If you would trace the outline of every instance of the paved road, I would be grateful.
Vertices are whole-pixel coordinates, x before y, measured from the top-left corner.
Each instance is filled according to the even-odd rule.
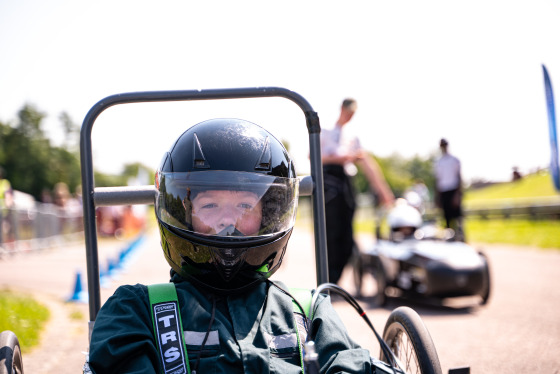
[[[363,304],[380,333],[391,310],[400,305],[410,305],[421,315],[435,343],[444,372],[452,367],[471,366],[471,373],[500,373],[525,372],[560,373],[560,286],[560,251],[544,251],[527,248],[516,248],[501,246],[482,246],[490,260],[493,282],[492,296],[487,307],[477,307],[476,300],[462,299],[452,305],[440,306],[413,304],[391,299],[385,308],[375,308],[364,299]],[[85,356],[80,352],[87,350],[88,304],[63,302],[72,294],[78,271],[82,274],[83,287],[85,288],[85,252],[81,244],[68,247],[29,254],[23,254],[0,260],[0,288],[9,288],[34,295],[51,308],[51,320],[43,334],[41,346],[31,351],[24,351],[24,365],[27,373],[79,373]],[[150,234],[136,252],[128,268],[102,290],[102,302],[110,295],[120,283],[154,283],[167,281],[168,267],[160,252],[157,235]],[[273,278],[282,280],[289,285],[315,287],[315,270],[312,237],[304,230],[296,228],[282,268]],[[335,306],[355,339],[376,354],[379,349],[371,334],[353,310],[341,301],[335,301]],[[113,240],[100,242],[100,265],[103,271],[108,259],[115,258],[127,243]],[[342,285],[352,292],[351,274],[348,268],[343,276]]]

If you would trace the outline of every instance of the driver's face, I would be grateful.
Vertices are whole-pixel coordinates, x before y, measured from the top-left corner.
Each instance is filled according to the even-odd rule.
[[[237,230],[247,236],[257,235],[260,228],[262,217],[262,205],[258,195],[252,192],[246,191],[209,190],[199,193],[192,202],[192,223],[194,231],[202,234],[211,235],[217,234],[226,228],[233,225]]]

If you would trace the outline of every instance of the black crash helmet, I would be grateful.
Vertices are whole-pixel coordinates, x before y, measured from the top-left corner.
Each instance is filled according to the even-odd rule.
[[[279,268],[294,224],[298,199],[298,180],[290,157],[283,145],[266,130],[250,122],[237,119],[213,119],[195,125],[182,134],[164,157],[156,176],[157,195],[155,209],[160,230],[161,242],[165,257],[173,269],[182,276],[215,292],[229,292],[242,290],[268,278]]]

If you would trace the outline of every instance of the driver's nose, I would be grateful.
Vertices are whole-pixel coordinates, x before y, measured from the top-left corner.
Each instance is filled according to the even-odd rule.
[[[230,226],[235,226],[237,222],[237,213],[233,207],[227,206],[221,209],[219,213],[219,217],[216,223],[217,223],[216,231],[218,232],[222,230],[224,228]]]

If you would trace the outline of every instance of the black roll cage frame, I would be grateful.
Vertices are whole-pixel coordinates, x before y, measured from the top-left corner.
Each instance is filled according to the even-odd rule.
[[[279,97],[288,99],[297,104],[304,113],[309,136],[310,162],[311,176],[300,178],[300,195],[312,195],[316,267],[317,285],[329,282],[328,281],[325,216],[322,166],[320,148],[320,122],[317,114],[306,99],[297,93],[281,87],[256,87],[254,88],[240,88],[193,90],[133,92],[111,95],[97,102],[88,112],[82,124],[80,135],[80,149],[85,241],[86,253],[90,324],[89,328],[90,338],[94,322],[101,307],[97,231],[95,210],[96,206],[141,204],[153,204],[156,193],[154,186],[95,187],[92,157],[92,142],[91,135],[94,122],[101,113],[110,107],[121,104],[156,102],[211,100],[260,98],[265,97]]]

